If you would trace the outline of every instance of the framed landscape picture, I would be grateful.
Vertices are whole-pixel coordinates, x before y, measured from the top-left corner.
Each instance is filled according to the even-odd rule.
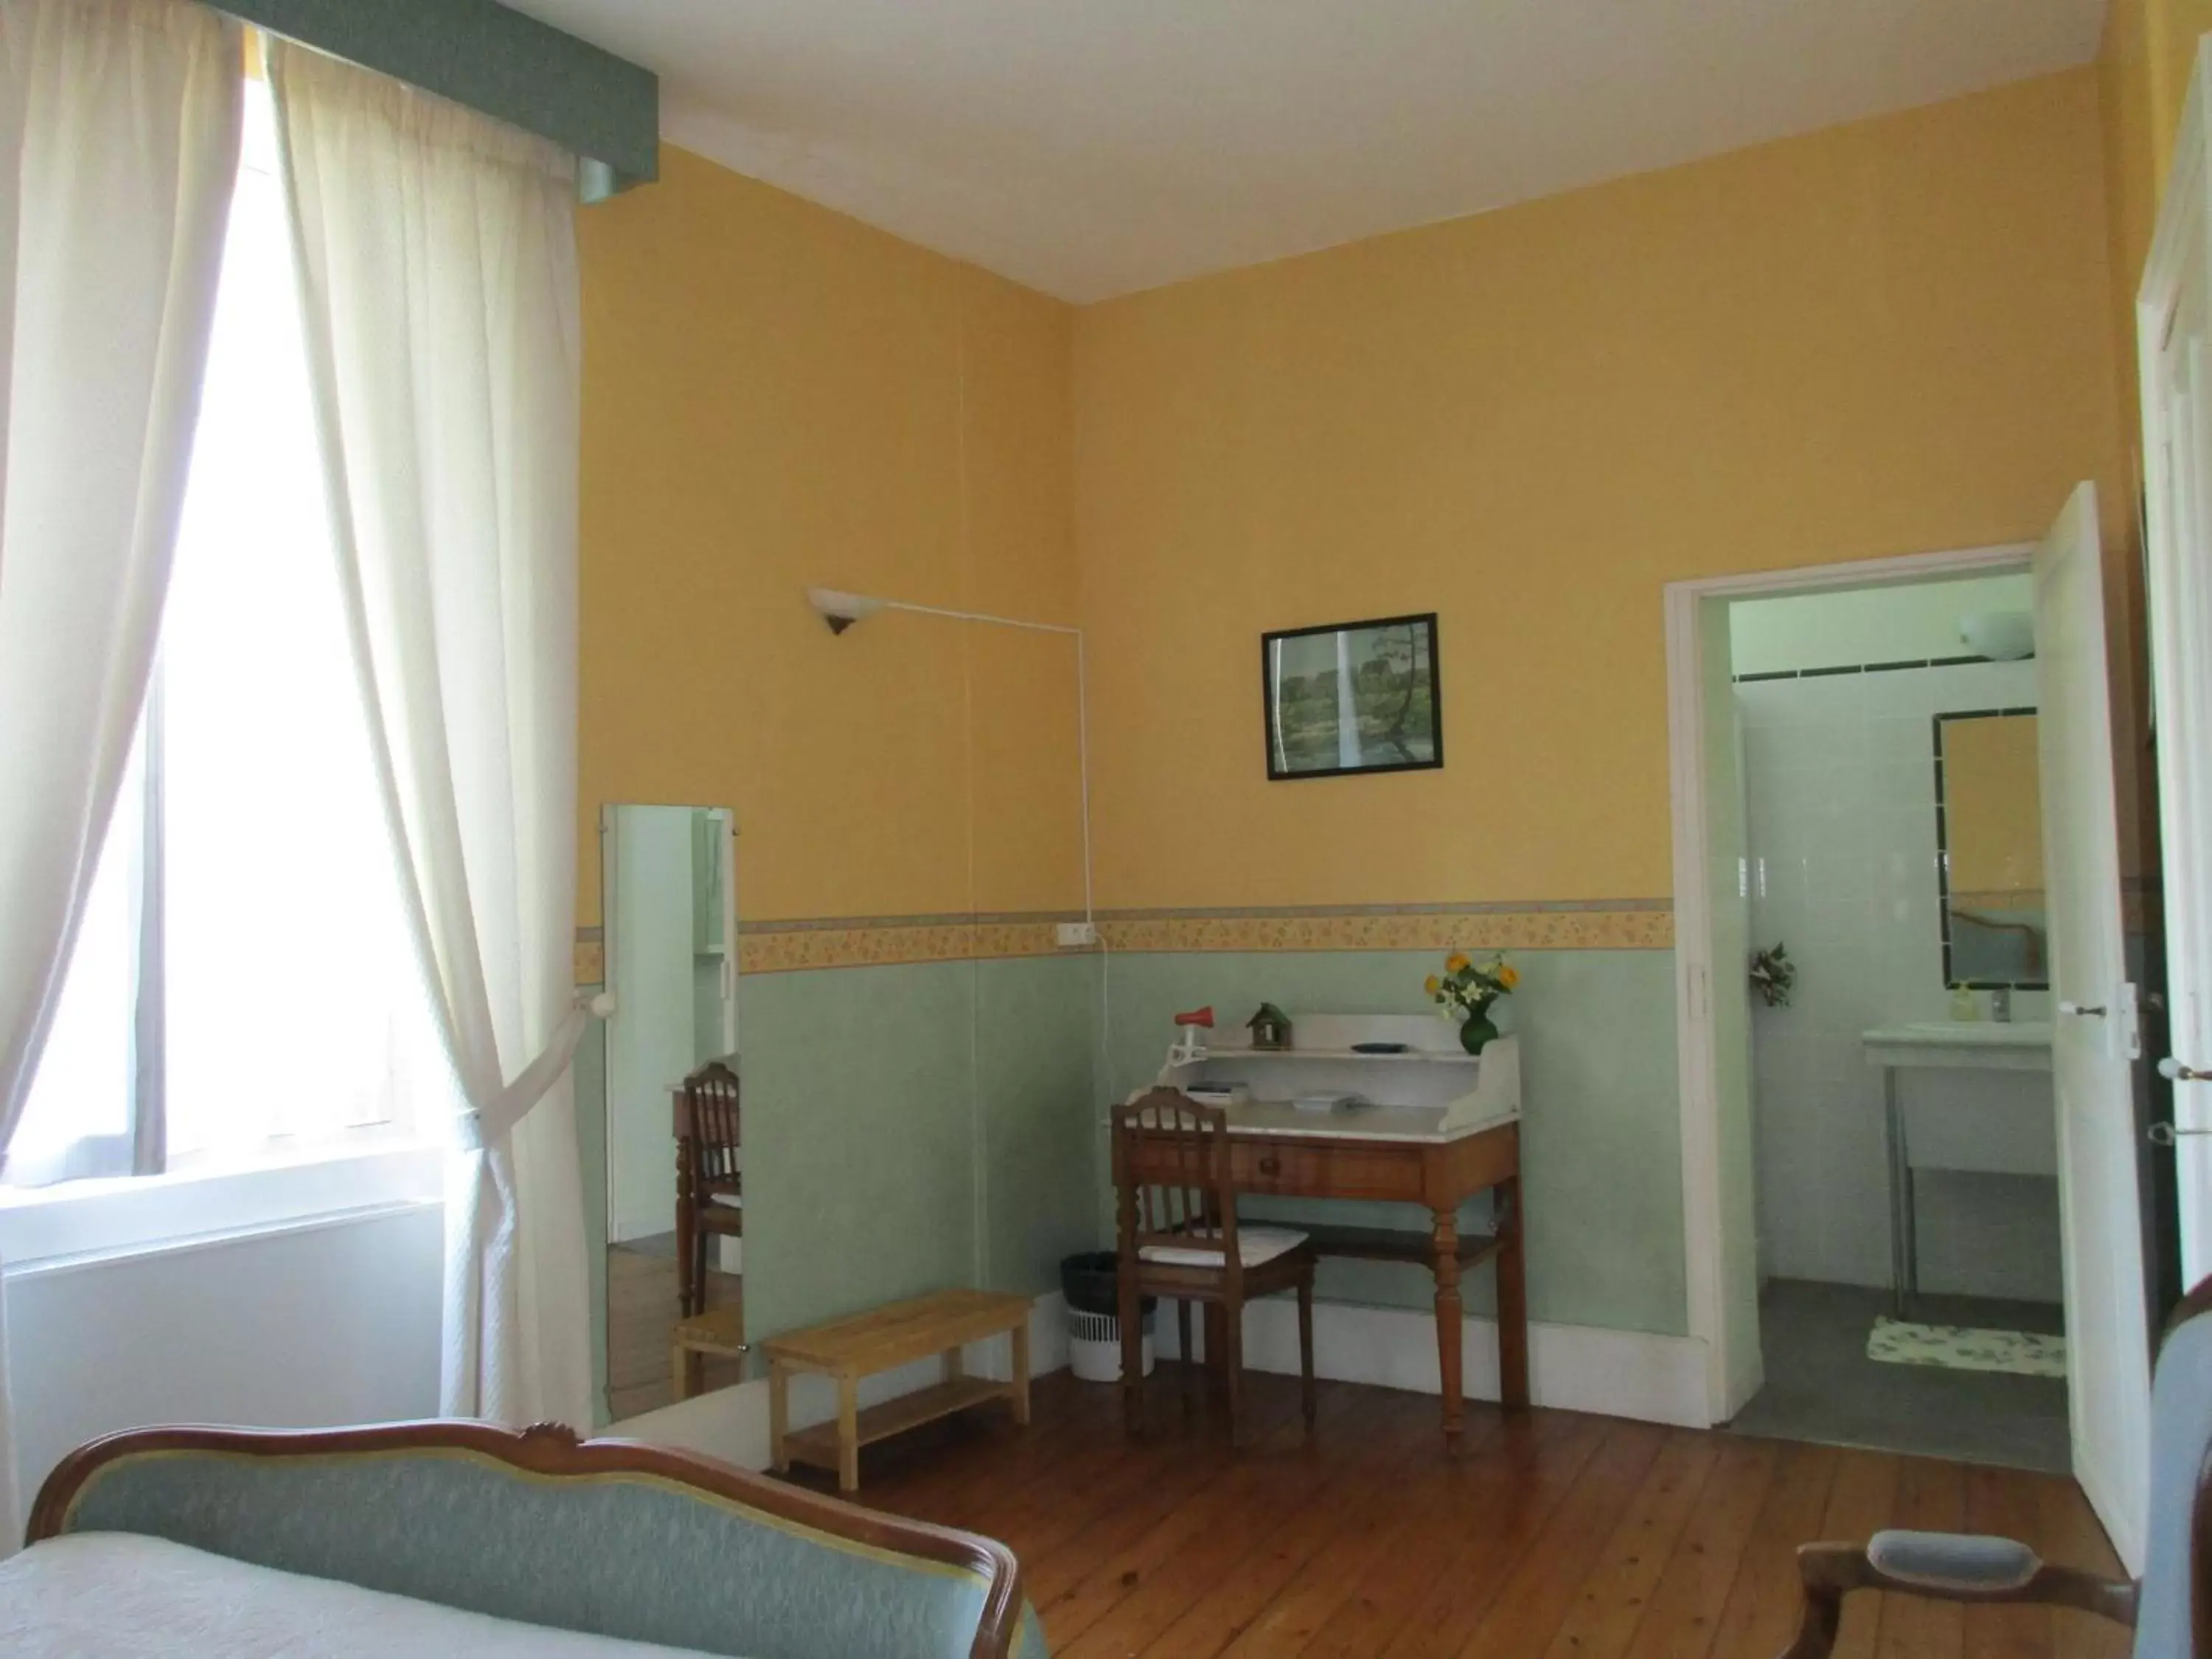
[[[1269,779],[1282,780],[1439,768],[1443,764],[1436,612],[1267,633],[1262,635],[1262,669]]]

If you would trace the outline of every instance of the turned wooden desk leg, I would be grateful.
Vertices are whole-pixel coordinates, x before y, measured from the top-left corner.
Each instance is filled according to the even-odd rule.
[[[771,1466],[778,1473],[787,1473],[790,1467],[787,1446],[789,1372],[781,1363],[772,1359],[770,1363],[770,1395],[769,1399]]]
[[[1010,1395],[1014,1421],[1018,1425],[1027,1425],[1030,1420],[1030,1349],[1029,1328],[1026,1320],[1015,1327],[1011,1334],[1012,1379]]]
[[[1443,1206],[1433,1209],[1432,1267],[1435,1281],[1435,1306],[1441,1376],[1443,1430],[1447,1437],[1455,1437],[1462,1431],[1463,1413],[1462,1339],[1463,1308],[1460,1288],[1461,1265],[1459,1261],[1455,1206]]]
[[[1528,1316],[1521,1183],[1517,1177],[1501,1182],[1495,1190],[1494,1210],[1500,1243],[1495,1257],[1501,1403],[1507,1407],[1525,1408],[1530,1404]]]

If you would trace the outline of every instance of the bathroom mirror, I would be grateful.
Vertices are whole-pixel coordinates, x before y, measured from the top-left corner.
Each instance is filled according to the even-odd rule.
[[[1934,720],[1940,890],[1947,986],[2044,989],[2048,988],[2048,946],[2039,779],[2037,714],[2034,710],[2018,708],[1939,714]]]
[[[605,1300],[607,1408],[616,1421],[668,1404],[674,1396],[672,1328],[689,1310],[720,1311],[741,1333],[744,1301],[741,1156],[707,1155],[715,1174],[698,1201],[715,1207],[717,1224],[692,1230],[703,1249],[679,1249],[678,1158],[684,1079],[707,1061],[719,1060],[738,1073],[733,815],[727,808],[615,804],[601,812],[605,981],[615,1006],[606,1024],[604,1198]],[[741,1380],[741,1358],[707,1357],[695,1362],[694,1385],[717,1388]],[[685,1165],[696,1167],[702,1149],[694,1142]]]

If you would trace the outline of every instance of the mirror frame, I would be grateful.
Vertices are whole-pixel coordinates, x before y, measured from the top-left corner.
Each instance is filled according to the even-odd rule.
[[[1261,641],[1261,677],[1267,778],[1272,782],[1439,769],[1444,765],[1444,749],[1438,612],[1431,611],[1263,632]],[[1310,769],[1291,769],[1278,765],[1279,712],[1275,695],[1273,664],[1277,641],[1379,629],[1394,627],[1411,627],[1419,629],[1425,640],[1434,745],[1432,758]]]
[[[2037,707],[2011,707],[1938,712],[1932,718],[1936,843],[1936,872],[1945,989],[2006,989],[2018,991],[2048,991],[2048,917],[2045,927],[2045,975],[2040,980],[2014,980],[1987,978],[1960,979],[1954,975],[1948,823],[1949,805],[1946,791],[1945,730],[1948,722],[2040,715]]]

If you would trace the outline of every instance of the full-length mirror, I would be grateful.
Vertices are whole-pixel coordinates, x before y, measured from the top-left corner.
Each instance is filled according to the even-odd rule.
[[[1934,720],[1939,856],[1946,976],[1948,986],[2047,988],[2049,976],[2038,755],[2038,720],[2033,709],[1940,714]]]
[[[617,804],[604,808],[601,823],[605,975],[615,1008],[606,1025],[605,1200],[607,1407],[617,1421],[668,1403],[678,1393],[674,1354],[679,1322],[710,1316],[707,1334],[691,1352],[684,1393],[738,1381],[742,1361],[744,1282],[742,1116],[738,1103],[733,815],[725,808]],[[701,1073],[716,1060],[727,1073]]]

